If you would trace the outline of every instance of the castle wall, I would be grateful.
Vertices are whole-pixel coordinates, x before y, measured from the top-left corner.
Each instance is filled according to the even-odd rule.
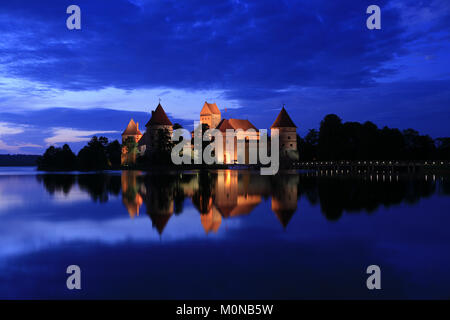
[[[211,115],[206,115],[208,116],[201,115],[200,118],[200,123],[203,124],[207,124],[211,129]]]
[[[200,123],[208,125],[210,129],[212,129],[216,128],[219,124],[221,120],[221,115],[219,114],[212,114],[208,115],[201,115],[200,118]]]
[[[221,120],[221,115],[219,114],[212,114],[211,119],[210,129],[211,128],[216,128],[219,124]]]
[[[218,150],[217,157],[222,160],[224,164],[233,164],[237,162],[238,158],[238,141],[244,143],[245,157],[243,164],[250,164],[250,153],[258,155],[259,132],[253,132],[237,131],[236,136],[230,143],[232,143],[235,145],[228,148],[227,149],[226,132],[222,132],[223,142],[223,147],[221,151]]]
[[[284,151],[297,150],[297,135],[296,128],[286,127],[279,127],[281,128],[277,128],[271,129],[271,136],[274,137],[278,136],[279,138],[279,146],[281,151]]]

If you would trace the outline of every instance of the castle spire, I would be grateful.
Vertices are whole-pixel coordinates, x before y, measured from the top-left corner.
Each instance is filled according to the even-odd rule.
[[[272,125],[271,128],[289,127],[293,128],[297,128],[297,127],[292,120],[288,114],[286,110],[284,104],[282,108],[276,119]]]

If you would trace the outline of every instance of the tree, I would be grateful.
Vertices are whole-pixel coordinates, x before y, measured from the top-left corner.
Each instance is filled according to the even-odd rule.
[[[318,160],[429,160],[439,158],[445,159],[449,157],[448,153],[449,143],[444,138],[434,141],[429,135],[420,135],[415,129],[408,129],[401,131],[399,129],[384,127],[380,130],[374,123],[367,121],[363,124],[356,122],[349,122],[343,123],[339,117],[333,114],[325,116],[321,123],[318,138],[317,151],[318,149]],[[299,140],[300,155],[303,160],[307,160],[311,159],[311,151],[316,139],[316,135],[314,131],[310,130],[304,140]]]
[[[319,143],[318,147],[319,155],[322,160],[336,160],[341,158],[344,141],[343,136],[343,128],[341,119],[337,115],[333,114],[329,114],[321,121],[319,135]]]
[[[403,136],[400,130],[396,129],[392,129],[385,126],[379,133],[379,141],[378,145],[379,159],[384,160],[397,160],[404,159],[405,141]]]
[[[166,129],[160,129],[156,131],[155,147],[149,154],[149,151],[141,161],[148,161],[149,159],[150,164],[165,165],[171,165],[171,152],[174,144],[171,139],[170,132]]]
[[[137,153],[138,149],[138,144],[135,139],[134,137],[128,137],[125,141],[123,145],[126,149],[127,153],[131,154],[133,153]]]
[[[156,149],[159,154],[168,154],[170,157],[170,153],[172,149],[173,145],[169,131],[166,129],[160,129],[157,134],[158,136],[158,140],[157,147]]]
[[[62,148],[61,155],[62,161],[64,165],[64,167],[69,169],[70,170],[74,170],[77,166],[77,161],[76,156],[72,151],[68,144],[64,144]]]
[[[181,124],[177,123],[176,122],[173,126],[173,129],[174,131],[178,129],[182,129],[183,128]]]
[[[90,141],[87,146],[80,150],[78,157],[79,166],[81,170],[100,170],[109,169],[110,165],[108,157],[106,150],[108,143],[108,139],[105,137],[100,137],[94,136]]]
[[[45,170],[68,171],[75,170],[77,166],[77,160],[75,155],[66,143],[62,148],[58,148],[51,146],[46,150],[43,156],[38,159],[38,170]]]
[[[298,134],[297,137],[297,141],[300,159],[304,161],[306,161],[317,160],[318,156],[318,151],[319,133],[318,131],[314,129],[310,129],[308,133],[303,140]]]
[[[115,168],[116,168],[120,167],[121,163],[121,159],[122,147],[118,140],[114,140],[114,141],[108,144],[106,148],[106,153],[109,160],[110,165]]]
[[[420,135],[416,130],[412,129],[407,129],[403,131],[405,143],[405,153],[406,159],[413,160],[419,160],[432,159],[435,154],[436,148],[433,140],[427,135]]]
[[[131,137],[127,137],[122,146],[124,149],[125,147],[126,157],[126,161],[128,164],[133,163],[136,161],[136,156],[138,152],[138,144],[135,139],[134,137],[130,136]]]
[[[442,160],[450,160],[450,138],[440,138],[436,139],[437,151],[436,149],[437,156],[436,154],[437,159]]]

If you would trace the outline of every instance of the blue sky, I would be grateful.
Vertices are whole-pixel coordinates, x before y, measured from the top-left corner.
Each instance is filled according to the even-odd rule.
[[[303,136],[309,128],[317,128],[321,119],[328,113],[336,113],[345,121],[372,121],[380,126],[414,128],[433,137],[450,136],[450,2],[445,0],[417,1],[365,1],[343,0],[294,1],[192,0],[188,1],[158,0],[54,0],[28,1],[1,1],[0,10],[0,153],[41,153],[51,144],[60,145],[67,141],[76,151],[94,134],[118,138],[132,116],[143,126],[160,100],[172,119],[188,127],[197,119],[204,101],[216,102],[222,111],[227,108],[224,117],[248,118],[259,128],[269,128],[284,103]],[[83,29],[74,31],[66,28],[66,7],[76,3],[81,9]],[[382,30],[367,30],[366,25],[366,9],[371,3],[381,7]]]

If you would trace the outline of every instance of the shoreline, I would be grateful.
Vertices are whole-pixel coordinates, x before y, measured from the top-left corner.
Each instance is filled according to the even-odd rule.
[[[443,174],[450,173],[450,163],[441,165],[432,165],[417,167],[413,170],[409,170],[402,168],[393,170],[392,168],[367,166],[363,167],[351,168],[347,166],[325,165],[297,165],[286,167],[280,166],[279,172],[292,171],[298,171],[324,173],[329,173],[341,176],[350,176],[372,174],[406,174],[411,175],[424,173],[425,174],[430,173]],[[255,165],[195,165],[173,166],[165,166],[143,167],[138,166],[132,167],[119,167],[96,170],[74,170],[52,169],[40,169],[36,166],[24,166],[0,165],[0,168],[33,168],[36,173],[44,174],[47,173],[101,173],[111,171],[126,171],[161,172],[199,170],[199,171],[218,170],[249,171],[257,171],[262,167]]]

